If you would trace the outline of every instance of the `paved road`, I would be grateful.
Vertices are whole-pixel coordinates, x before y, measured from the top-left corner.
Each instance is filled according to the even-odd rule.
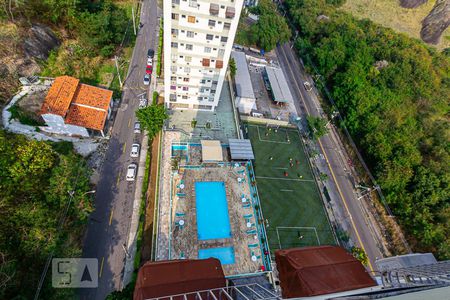
[[[371,232],[371,229],[367,223],[353,188],[354,184],[350,176],[346,171],[347,166],[340,153],[340,146],[333,139],[332,134],[328,134],[320,139],[320,151],[324,157],[323,163],[327,165],[331,176],[326,185],[329,191],[337,196],[338,202],[341,206],[347,218],[351,228],[350,234],[355,242],[364,248],[369,258],[370,262],[369,268],[372,269],[375,259],[383,257]],[[280,63],[289,83],[294,96],[296,108],[299,115],[304,115],[321,116],[323,113],[316,97],[306,90],[302,83],[307,80],[306,74],[294,51],[290,48],[290,44],[287,43],[276,48],[277,55]]]
[[[133,133],[133,127],[136,119],[135,112],[138,107],[138,94],[148,93],[148,86],[143,85],[147,55],[147,50],[151,48],[156,49],[156,33],[158,26],[156,0],[143,0],[140,18],[144,26],[139,30],[130,66],[129,74],[125,81],[122,101],[118,110],[113,127],[111,136],[96,191],[95,211],[91,214],[86,237],[84,242],[83,257],[98,258],[99,262],[99,288],[80,290],[80,299],[97,299],[102,300],[114,290],[122,288],[122,280],[125,257],[125,253],[123,245],[127,242],[134,197],[135,182],[126,182],[125,178],[127,166],[132,162],[138,163],[138,158],[130,158],[130,152],[131,144],[135,142],[141,143],[142,135]]]

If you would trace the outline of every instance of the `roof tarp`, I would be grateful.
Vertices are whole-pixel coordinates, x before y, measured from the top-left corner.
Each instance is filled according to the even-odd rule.
[[[236,66],[235,84],[236,86],[236,94],[238,97],[250,99],[255,99],[255,97],[249,72],[245,53],[242,52],[232,51],[231,56],[235,60]]]
[[[274,101],[278,102],[287,103],[293,103],[293,99],[289,89],[288,84],[281,69],[268,66],[265,66],[265,70],[270,84],[273,95]]]
[[[223,157],[221,144],[220,141],[216,140],[201,140],[202,154],[202,160],[205,161],[223,161]]]
[[[229,139],[229,144],[231,156],[232,159],[241,160],[250,160],[254,159],[254,155],[252,147],[250,140],[246,139]]]
[[[140,300],[188,293],[196,291],[225,287],[226,282],[220,260],[213,258],[201,260],[177,260],[153,262],[148,262],[142,266],[139,270],[134,291],[134,300]]]
[[[376,283],[367,272],[363,265],[355,258],[343,248],[336,246],[318,246],[314,247],[296,248],[276,251],[275,256],[283,298],[305,297],[322,295],[368,287],[376,285]]]

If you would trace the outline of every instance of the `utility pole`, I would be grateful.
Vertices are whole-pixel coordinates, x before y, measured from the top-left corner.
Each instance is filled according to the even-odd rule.
[[[119,81],[119,82],[121,89],[123,84],[122,83],[119,67],[118,64],[118,58],[116,55],[114,56],[115,64],[116,68]]]
[[[133,27],[134,33],[136,36],[136,26],[135,22],[134,7],[134,3],[132,6],[132,11]]]

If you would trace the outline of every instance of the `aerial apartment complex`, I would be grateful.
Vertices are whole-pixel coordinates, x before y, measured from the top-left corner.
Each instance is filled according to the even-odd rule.
[[[172,4],[164,5],[164,93],[167,108],[174,109],[214,110],[218,104],[237,27],[243,3],[243,0],[171,0]]]

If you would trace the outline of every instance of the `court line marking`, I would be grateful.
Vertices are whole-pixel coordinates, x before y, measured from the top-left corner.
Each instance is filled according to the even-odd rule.
[[[291,142],[284,142],[274,141],[263,139],[261,137],[259,129],[259,125],[257,128],[259,140],[262,142],[276,143],[281,144],[291,144]]]
[[[317,241],[319,246],[321,245],[319,237],[317,232],[316,227],[297,227],[281,226],[277,226],[276,229],[279,243],[280,247],[281,250],[281,241],[279,237],[279,233],[278,229],[302,229],[313,230],[316,236]]]
[[[280,191],[285,192],[293,192],[293,190],[284,189],[280,189]]]
[[[304,179],[298,179],[284,178],[268,177],[260,176],[256,176],[257,180],[258,178],[262,179],[277,180],[293,181],[304,182],[314,182],[314,180]]]

